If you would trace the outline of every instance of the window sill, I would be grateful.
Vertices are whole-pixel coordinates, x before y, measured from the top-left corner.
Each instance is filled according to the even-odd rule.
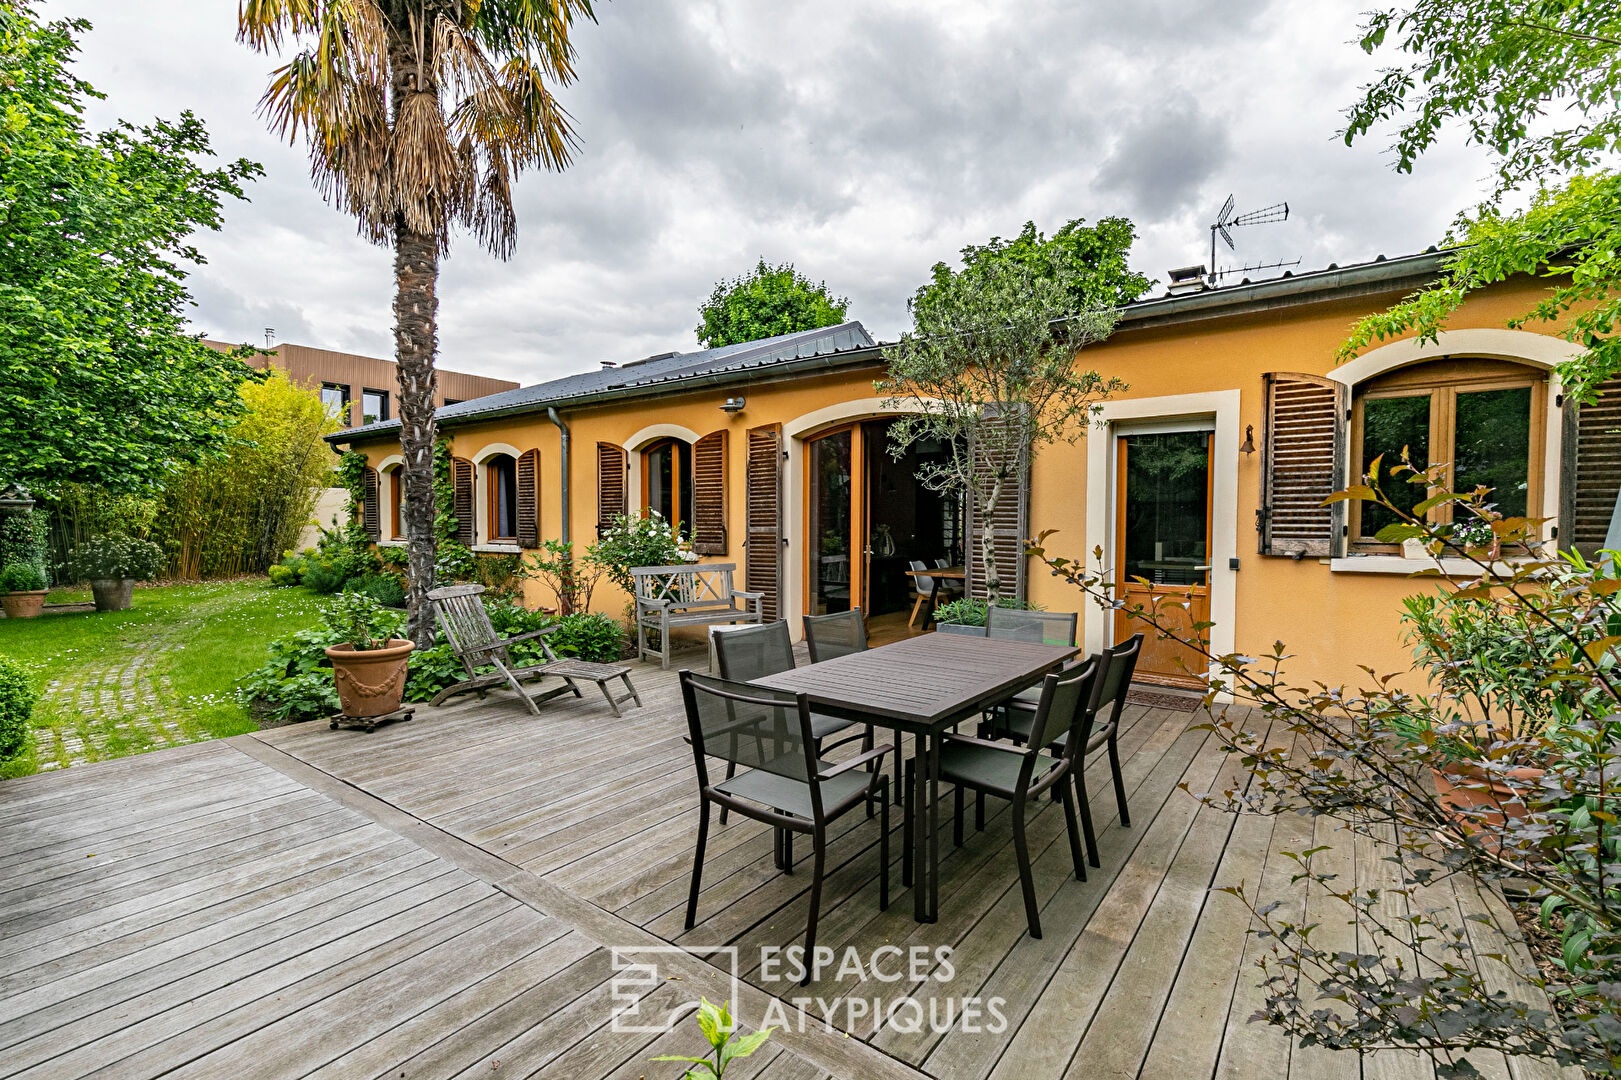
[[[1467,559],[1452,557],[1411,559],[1396,555],[1363,555],[1328,559],[1331,572],[1396,575],[1409,576],[1422,571],[1438,569],[1447,577],[1473,578],[1482,574],[1481,566]],[[1515,563],[1530,560],[1526,559],[1514,559],[1492,563],[1493,572],[1501,575],[1513,573]]]
[[[408,546],[408,542],[403,539],[381,539],[375,543],[379,547],[404,548]]]
[[[523,548],[515,544],[474,544],[470,550],[476,553],[505,554],[523,554]]]

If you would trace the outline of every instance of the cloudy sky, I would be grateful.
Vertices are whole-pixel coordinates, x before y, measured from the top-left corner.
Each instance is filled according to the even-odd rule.
[[[1391,171],[1380,139],[1347,149],[1335,136],[1340,112],[1377,66],[1353,44],[1361,0],[1220,0],[1069,0],[610,0],[579,34],[580,82],[563,95],[585,145],[568,172],[526,174],[517,186],[518,253],[505,264],[463,241],[443,266],[440,333],[442,366],[529,381],[672,349],[695,349],[696,309],[718,279],[746,271],[760,255],[828,283],[877,337],[892,338],[906,326],[905,301],[933,263],[1032,220],[1049,233],[1070,218],[1126,214],[1139,226],[1133,264],[1151,276],[1208,258],[1208,224],[1229,192],[1242,210],[1288,200],[1290,221],[1241,231],[1222,264],[1301,258],[1304,269],[1418,250],[1438,240],[1455,211],[1480,193],[1488,162],[1457,139],[1426,156],[1412,177]],[[274,61],[235,42],[236,0],[45,0],[44,14],[90,18],[79,71],[109,97],[91,110],[94,124],[198,112],[223,156],[247,156],[266,167],[247,204],[229,206],[224,231],[199,240],[209,262],[194,275],[195,327],[219,339],[259,342],[269,325],[281,340],[390,357],[391,261],[311,189],[304,152],[271,139],[254,110]]]

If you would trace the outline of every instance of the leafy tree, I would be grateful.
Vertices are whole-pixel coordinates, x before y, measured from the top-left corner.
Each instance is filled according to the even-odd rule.
[[[1441,279],[1390,309],[1361,321],[1341,351],[1346,359],[1375,342],[1413,331],[1432,341],[1468,294],[1517,274],[1539,275],[1555,283],[1541,303],[1509,323],[1512,328],[1564,319],[1563,337],[1589,351],[1559,370],[1568,392],[1590,402],[1597,384],[1621,371],[1621,345],[1613,335],[1621,307],[1621,178],[1607,166],[1621,147],[1621,12],[1611,0],[1417,0],[1410,8],[1374,11],[1363,24],[1361,46],[1371,54],[1393,42],[1404,62],[1384,70],[1349,110],[1342,134],[1348,144],[1389,122],[1398,126],[1391,148],[1397,169],[1408,172],[1449,123],[1462,123],[1470,141],[1488,148],[1496,160],[1497,182],[1488,200],[1458,216],[1445,242],[1457,246]],[[1526,210],[1506,209],[1507,196],[1528,189],[1532,198]]]
[[[409,540],[408,634],[422,649],[432,644],[433,618],[424,596],[435,580],[433,469],[437,267],[455,226],[470,231],[482,246],[504,260],[515,245],[516,222],[510,196],[514,175],[536,165],[557,171],[567,166],[576,146],[572,127],[553,90],[574,80],[572,31],[578,19],[594,19],[592,0],[242,0],[238,36],[257,51],[276,52],[289,40],[304,42],[302,50],[274,73],[261,105],[273,130],[293,141],[302,133],[309,146],[315,183],[331,201],[358,220],[362,236],[395,250],[395,325],[404,480],[403,524]]]
[[[123,123],[99,135],[88,130],[81,115],[85,99],[100,95],[68,69],[86,21],[38,22],[25,0],[0,0],[0,236],[0,454],[0,480],[19,481],[45,495],[65,483],[90,482],[115,491],[150,491],[180,463],[195,461],[221,448],[222,435],[244,408],[237,387],[254,373],[246,365],[183,334],[187,265],[203,261],[187,237],[200,228],[219,229],[223,196],[243,197],[242,184],[261,170],[245,159],[211,169],[208,132],[193,114],[138,127]]]
[[[825,282],[814,284],[798,273],[790,262],[770,267],[762,258],[751,273],[717,283],[708,301],[698,308],[702,322],[694,329],[699,341],[708,349],[780,335],[834,325],[844,322],[850,299],[831,296]]]
[[[1153,281],[1129,268],[1130,247],[1136,236],[1131,220],[1121,217],[1106,217],[1089,227],[1082,218],[1069,221],[1050,238],[1037,230],[1032,220],[1026,223],[1018,236],[1010,240],[995,236],[985,245],[969,245],[960,251],[967,271],[972,274],[997,263],[1012,263],[1023,267],[1031,276],[1061,279],[1069,291],[1072,311],[1125,304],[1148,292]],[[940,282],[953,272],[942,262],[932,269],[933,281]]]
[[[970,502],[979,521],[990,521],[1005,498],[1011,497],[1040,447],[1061,439],[1072,442],[1082,435],[1100,400],[1127,388],[1123,381],[1076,369],[1076,350],[1108,337],[1117,322],[1122,283],[1104,284],[1109,272],[1083,283],[1075,262],[1052,246],[1011,257],[994,257],[1007,250],[993,244],[965,250],[965,266],[959,271],[937,264],[931,281],[908,302],[914,325],[886,355],[889,372],[876,386],[907,414],[890,426],[892,453],[898,458],[910,446],[922,440],[943,440],[952,450],[946,461],[922,466],[917,478],[930,490],[955,493]],[[985,568],[987,595],[994,600],[1002,594],[991,529],[981,530],[981,565]],[[1087,306],[1077,303],[1080,295],[1095,298]]]

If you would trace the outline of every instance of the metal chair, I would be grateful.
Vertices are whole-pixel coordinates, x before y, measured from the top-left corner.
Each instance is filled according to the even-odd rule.
[[[1026,811],[1030,801],[1051,788],[1063,805],[1073,865],[1077,879],[1084,881],[1087,875],[1075,813],[1075,786],[1066,780],[1077,769],[1075,748],[1085,741],[1080,729],[1086,717],[1085,702],[1092,695],[1097,665],[1090,662],[1045,678],[1033,722],[1031,743],[1021,747],[959,735],[944,735],[939,752],[939,778],[954,785],[954,844],[963,844],[964,792],[974,790],[979,813],[978,828],[983,828],[983,797],[988,794],[1011,800],[1014,845],[1030,935],[1038,940],[1042,935],[1026,833]],[[1043,749],[1067,734],[1065,744],[1054,756]]]
[[[682,671],[680,681],[700,789],[700,820],[685,921],[686,930],[694,928],[712,803],[773,826],[776,866],[785,873],[793,873],[792,835],[798,832],[812,835],[813,866],[806,940],[806,972],[801,984],[810,982],[824,873],[827,825],[857,805],[877,801],[881,808],[879,847],[881,909],[887,909],[889,849],[888,778],[882,771],[882,757],[893,749],[887,743],[836,765],[821,761],[815,749],[812,715],[805,697]],[[707,756],[728,760],[728,778],[717,785],[709,780]],[[737,764],[745,765],[746,772],[733,775]]]
[[[1028,641],[1059,645],[1074,645],[1079,615],[1072,613],[1025,610],[991,606],[987,611],[986,631],[988,637]]]
[[[860,608],[853,608],[847,611],[817,616],[802,616],[802,625],[811,663],[816,663],[868,649],[868,639],[864,618]]]
[[[1100,865],[1085,783],[1084,768],[1086,757],[1100,746],[1106,746],[1120,821],[1125,828],[1131,824],[1121,769],[1117,740],[1121,717],[1144,636],[1138,633],[1126,642],[1109,649],[1082,663],[1096,663],[1099,671],[1087,706],[1075,776],[1075,784],[1091,865]],[[1034,728],[1034,706],[1022,695],[1009,700],[991,732],[1028,745]],[[1050,752],[1064,750],[1071,736],[1064,733],[1047,746]],[[983,813],[981,808],[979,818],[982,825]]]
[[[713,637],[713,641],[720,677],[725,680],[744,683],[792,669],[795,665],[788,625],[783,619],[737,630]],[[873,728],[850,720],[811,713],[812,735],[817,755],[849,742],[862,740],[864,751],[872,748]],[[826,744],[826,738],[852,729],[859,729],[847,737]],[[728,762],[728,780],[733,774],[736,762]],[[726,811],[722,809],[721,824],[726,823]]]

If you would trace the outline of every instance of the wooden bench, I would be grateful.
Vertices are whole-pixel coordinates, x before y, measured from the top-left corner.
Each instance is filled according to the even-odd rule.
[[[686,564],[672,566],[635,567],[631,569],[635,590],[638,659],[656,655],[666,671],[670,667],[671,630],[680,627],[763,622],[763,593],[739,591],[732,588],[736,564]],[[651,647],[649,637],[657,634],[658,648]]]

